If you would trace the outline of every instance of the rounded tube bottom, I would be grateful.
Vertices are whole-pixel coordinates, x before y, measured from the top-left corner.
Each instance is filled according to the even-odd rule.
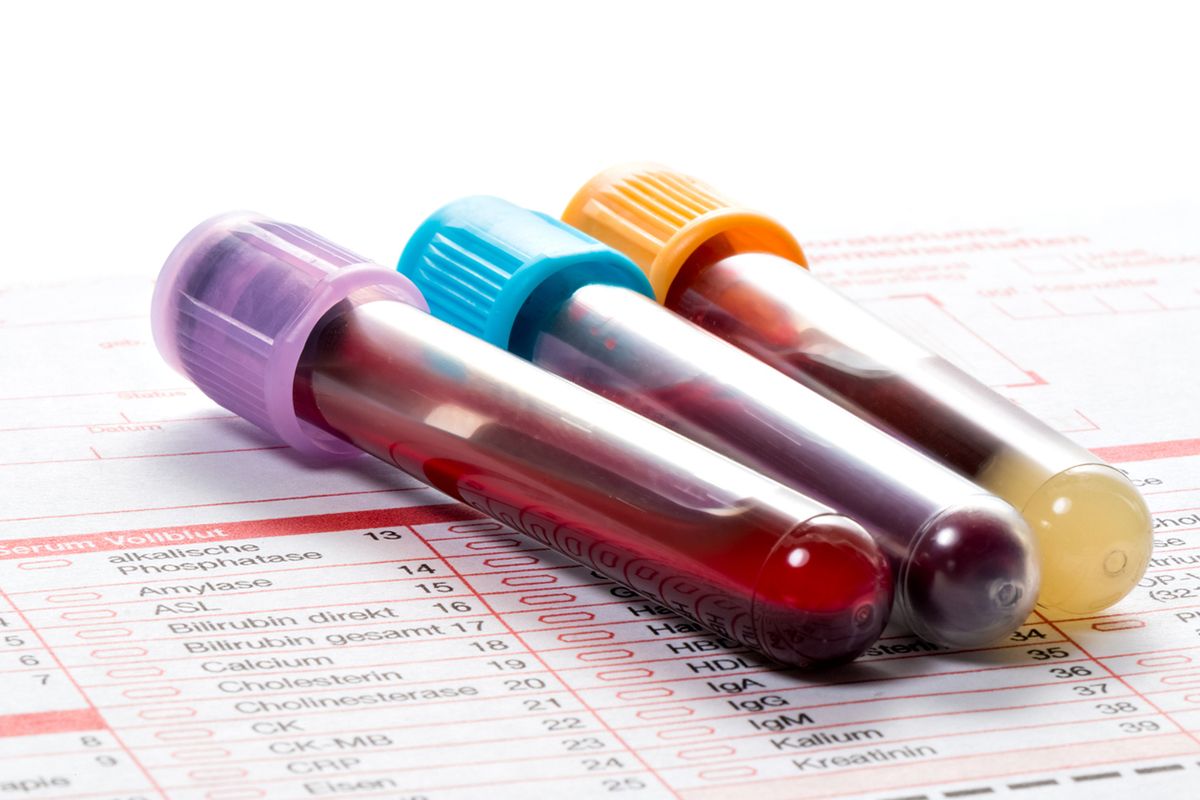
[[[1024,506],[1022,513],[1031,523],[1041,542],[1044,563],[1043,589],[1037,605],[1073,615],[1089,614],[1111,606],[1130,592],[1141,579],[1148,565],[1153,545],[1152,521],[1144,499],[1128,479],[1114,468],[1100,464],[1086,464],[1063,471],[1044,483]]]
[[[987,646],[1018,628],[1032,612],[1040,589],[1041,575],[1038,540],[1028,524],[1013,507],[993,496],[979,495],[938,515],[925,526],[901,570],[896,591],[896,605],[911,630],[925,641],[957,648]]]
[[[784,663],[813,667],[827,667],[853,660],[877,639],[889,619],[892,597],[892,580],[889,565],[865,530],[847,518],[832,514],[814,517],[782,538],[765,561],[755,586],[753,609],[754,626],[762,651]]]

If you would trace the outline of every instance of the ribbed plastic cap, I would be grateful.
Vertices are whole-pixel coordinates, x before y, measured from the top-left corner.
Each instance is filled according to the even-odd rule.
[[[748,252],[770,253],[806,266],[803,252],[793,236],[783,226],[765,214],[749,209],[703,182],[665,166],[648,162],[632,162],[610,168],[587,181],[567,206],[562,218],[565,222],[629,256],[647,274],[659,300],[664,299],[673,279],[692,253],[704,243],[723,233],[733,254]]]
[[[451,202],[430,216],[416,231],[401,254],[397,269],[411,279],[426,299],[432,315],[500,347],[507,349],[515,320],[532,293],[551,278],[560,284],[553,294],[563,299],[582,285],[600,283],[623,286],[653,298],[648,281],[635,264],[607,246],[545,214],[527,210],[499,198],[478,195]]]
[[[154,340],[164,359],[220,405],[271,432],[301,452],[344,458],[362,452],[297,418],[293,406],[293,381],[301,352],[312,329],[326,311],[358,289],[376,287],[396,300],[426,309],[422,296],[407,279],[306,230],[248,212],[232,212],[211,218],[193,229],[175,248],[163,266],[154,291],[151,318]]]

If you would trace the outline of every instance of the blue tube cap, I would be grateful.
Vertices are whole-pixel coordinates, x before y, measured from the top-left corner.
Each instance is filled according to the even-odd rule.
[[[555,291],[538,293],[537,302],[552,305],[566,299],[579,287],[593,283],[622,286],[653,299],[653,291],[643,272],[628,258],[591,237],[547,215],[522,208],[496,197],[475,196],[453,201],[435,212],[417,229],[401,255],[397,269],[418,287],[434,316],[491,343],[507,349],[518,316],[534,292],[546,283]]]

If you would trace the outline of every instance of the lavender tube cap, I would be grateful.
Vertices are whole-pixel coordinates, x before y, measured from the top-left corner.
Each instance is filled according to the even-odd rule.
[[[167,258],[155,286],[150,317],[155,344],[169,366],[192,380],[213,401],[272,433],[300,452],[334,458],[349,458],[362,451],[296,418],[293,402],[293,382],[302,349],[315,325],[328,310],[357,290],[373,287],[386,296],[428,311],[422,295],[406,277],[355,254],[307,230],[249,212],[231,212],[208,219],[189,232]]]

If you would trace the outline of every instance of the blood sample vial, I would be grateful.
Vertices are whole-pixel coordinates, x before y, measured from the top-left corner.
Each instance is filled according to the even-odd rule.
[[[885,559],[864,529],[831,509],[430,316],[420,295],[407,280],[308,231],[245,212],[214,217],[191,232],[168,258],[155,290],[151,317],[156,342],[167,361],[214,399],[303,451],[335,458],[366,452],[729,638],[787,664],[809,668],[849,661],[873,642],[888,619],[892,584]]]
[[[802,385],[673,314],[647,297],[649,286],[637,266],[575,230],[497,198],[473,197],[448,204],[423,224],[406,248],[398,266],[426,296],[433,314],[484,337],[547,370],[821,501],[864,525],[890,559],[896,580],[895,610],[912,631],[929,641],[956,648],[984,647],[1025,623],[1038,594],[1040,570],[1037,541],[1028,524],[1013,508],[970,481],[880,431]]]
[[[638,163],[618,166],[593,178],[568,205],[564,220],[630,256],[647,273],[659,299],[668,308],[979,484],[1019,509],[1040,539],[1043,563],[1039,606],[1070,615],[1090,614],[1112,605],[1133,589],[1147,568],[1152,545],[1151,521],[1143,498],[1124,475],[992,391],[952,364],[910,340],[815,278],[804,267],[804,256],[793,237],[773,219],[740,205],[703,183],[661,165]]]

